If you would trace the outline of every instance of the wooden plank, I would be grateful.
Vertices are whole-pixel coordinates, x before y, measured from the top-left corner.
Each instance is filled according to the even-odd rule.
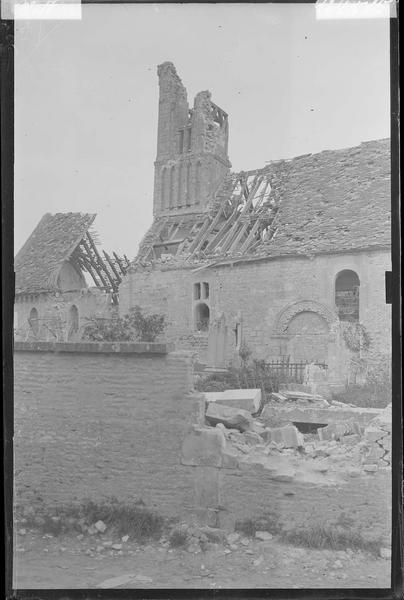
[[[81,242],[86,252],[86,259],[88,260],[100,279],[100,280],[102,284],[105,288],[109,288],[109,286],[98,266],[91,253],[91,250],[85,239],[83,238],[82,242]]]
[[[117,271],[113,262],[105,250],[103,250],[103,253],[108,263],[116,278],[116,281],[118,285],[120,284],[122,280],[120,275]]]

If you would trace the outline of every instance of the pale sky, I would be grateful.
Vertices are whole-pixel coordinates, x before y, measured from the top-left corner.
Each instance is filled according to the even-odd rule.
[[[210,89],[213,101],[229,113],[229,156],[235,171],[261,168],[269,161],[323,150],[354,146],[364,141],[390,136],[389,76],[389,23],[387,19],[318,21],[313,4],[135,4],[83,5],[82,21],[16,21],[15,104],[15,252],[19,249],[45,212],[97,212],[95,224],[104,249],[135,256],[138,244],[152,220],[153,164],[156,152],[158,96],[157,65],[168,60],[173,62],[187,90],[190,106],[197,91]]]

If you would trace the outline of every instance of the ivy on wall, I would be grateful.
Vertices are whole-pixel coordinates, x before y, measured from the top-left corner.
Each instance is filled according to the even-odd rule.
[[[358,353],[362,351],[366,351],[369,347],[371,343],[371,339],[369,334],[365,327],[362,323],[358,322],[345,322],[342,330],[343,338],[345,343],[347,347],[351,352]]]

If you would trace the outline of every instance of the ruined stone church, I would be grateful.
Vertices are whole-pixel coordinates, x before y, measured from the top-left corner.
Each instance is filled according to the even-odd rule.
[[[125,313],[131,306],[139,305],[147,312],[165,313],[168,323],[166,337],[180,349],[195,351],[198,362],[209,367],[223,367],[237,359],[242,347],[247,347],[257,359],[315,362],[326,364],[329,380],[337,384],[346,381],[354,353],[357,358],[358,350],[347,342],[347,330],[365,333],[367,342],[359,351],[365,361],[375,361],[390,353],[390,309],[385,300],[385,271],[390,270],[390,145],[389,139],[366,142],[354,148],[326,151],[273,162],[254,171],[232,172],[228,154],[229,119],[227,113],[213,102],[209,91],[198,92],[190,109],[186,90],[172,63],[166,62],[158,67],[160,91],[152,225],[141,242],[138,254],[120,285],[120,312]]]

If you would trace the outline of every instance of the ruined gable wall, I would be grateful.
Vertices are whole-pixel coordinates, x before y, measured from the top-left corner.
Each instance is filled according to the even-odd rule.
[[[41,340],[56,341],[55,334],[60,341],[66,339],[68,327],[68,314],[71,306],[75,304],[79,313],[79,333],[87,323],[86,319],[95,316],[109,316],[112,309],[110,294],[96,288],[86,288],[80,291],[59,293],[58,298],[54,293],[18,296],[14,305],[14,332],[17,340],[29,340],[36,339],[28,322],[30,311],[34,308],[38,310],[39,324],[39,331],[36,338]]]
[[[210,297],[211,319],[224,311],[229,331],[229,343],[226,355],[231,358],[235,351],[235,335],[234,330],[238,313],[242,312],[242,339],[253,349],[255,357],[274,358],[286,353],[283,340],[274,336],[274,329],[279,313],[292,303],[306,300],[317,301],[334,313],[334,283],[337,273],[344,269],[351,269],[357,272],[360,278],[360,320],[371,336],[370,357],[390,353],[390,307],[385,304],[385,271],[390,269],[390,255],[387,250],[355,252],[350,254],[320,255],[313,258],[287,258],[211,268],[193,273],[191,269],[138,271],[128,275],[120,287],[120,310],[124,312],[131,306],[138,304],[149,312],[162,312],[167,315],[170,322],[167,332],[168,339],[174,341],[179,348],[196,348],[203,334],[193,332],[193,313],[192,284],[198,281],[207,281],[210,286]]]

